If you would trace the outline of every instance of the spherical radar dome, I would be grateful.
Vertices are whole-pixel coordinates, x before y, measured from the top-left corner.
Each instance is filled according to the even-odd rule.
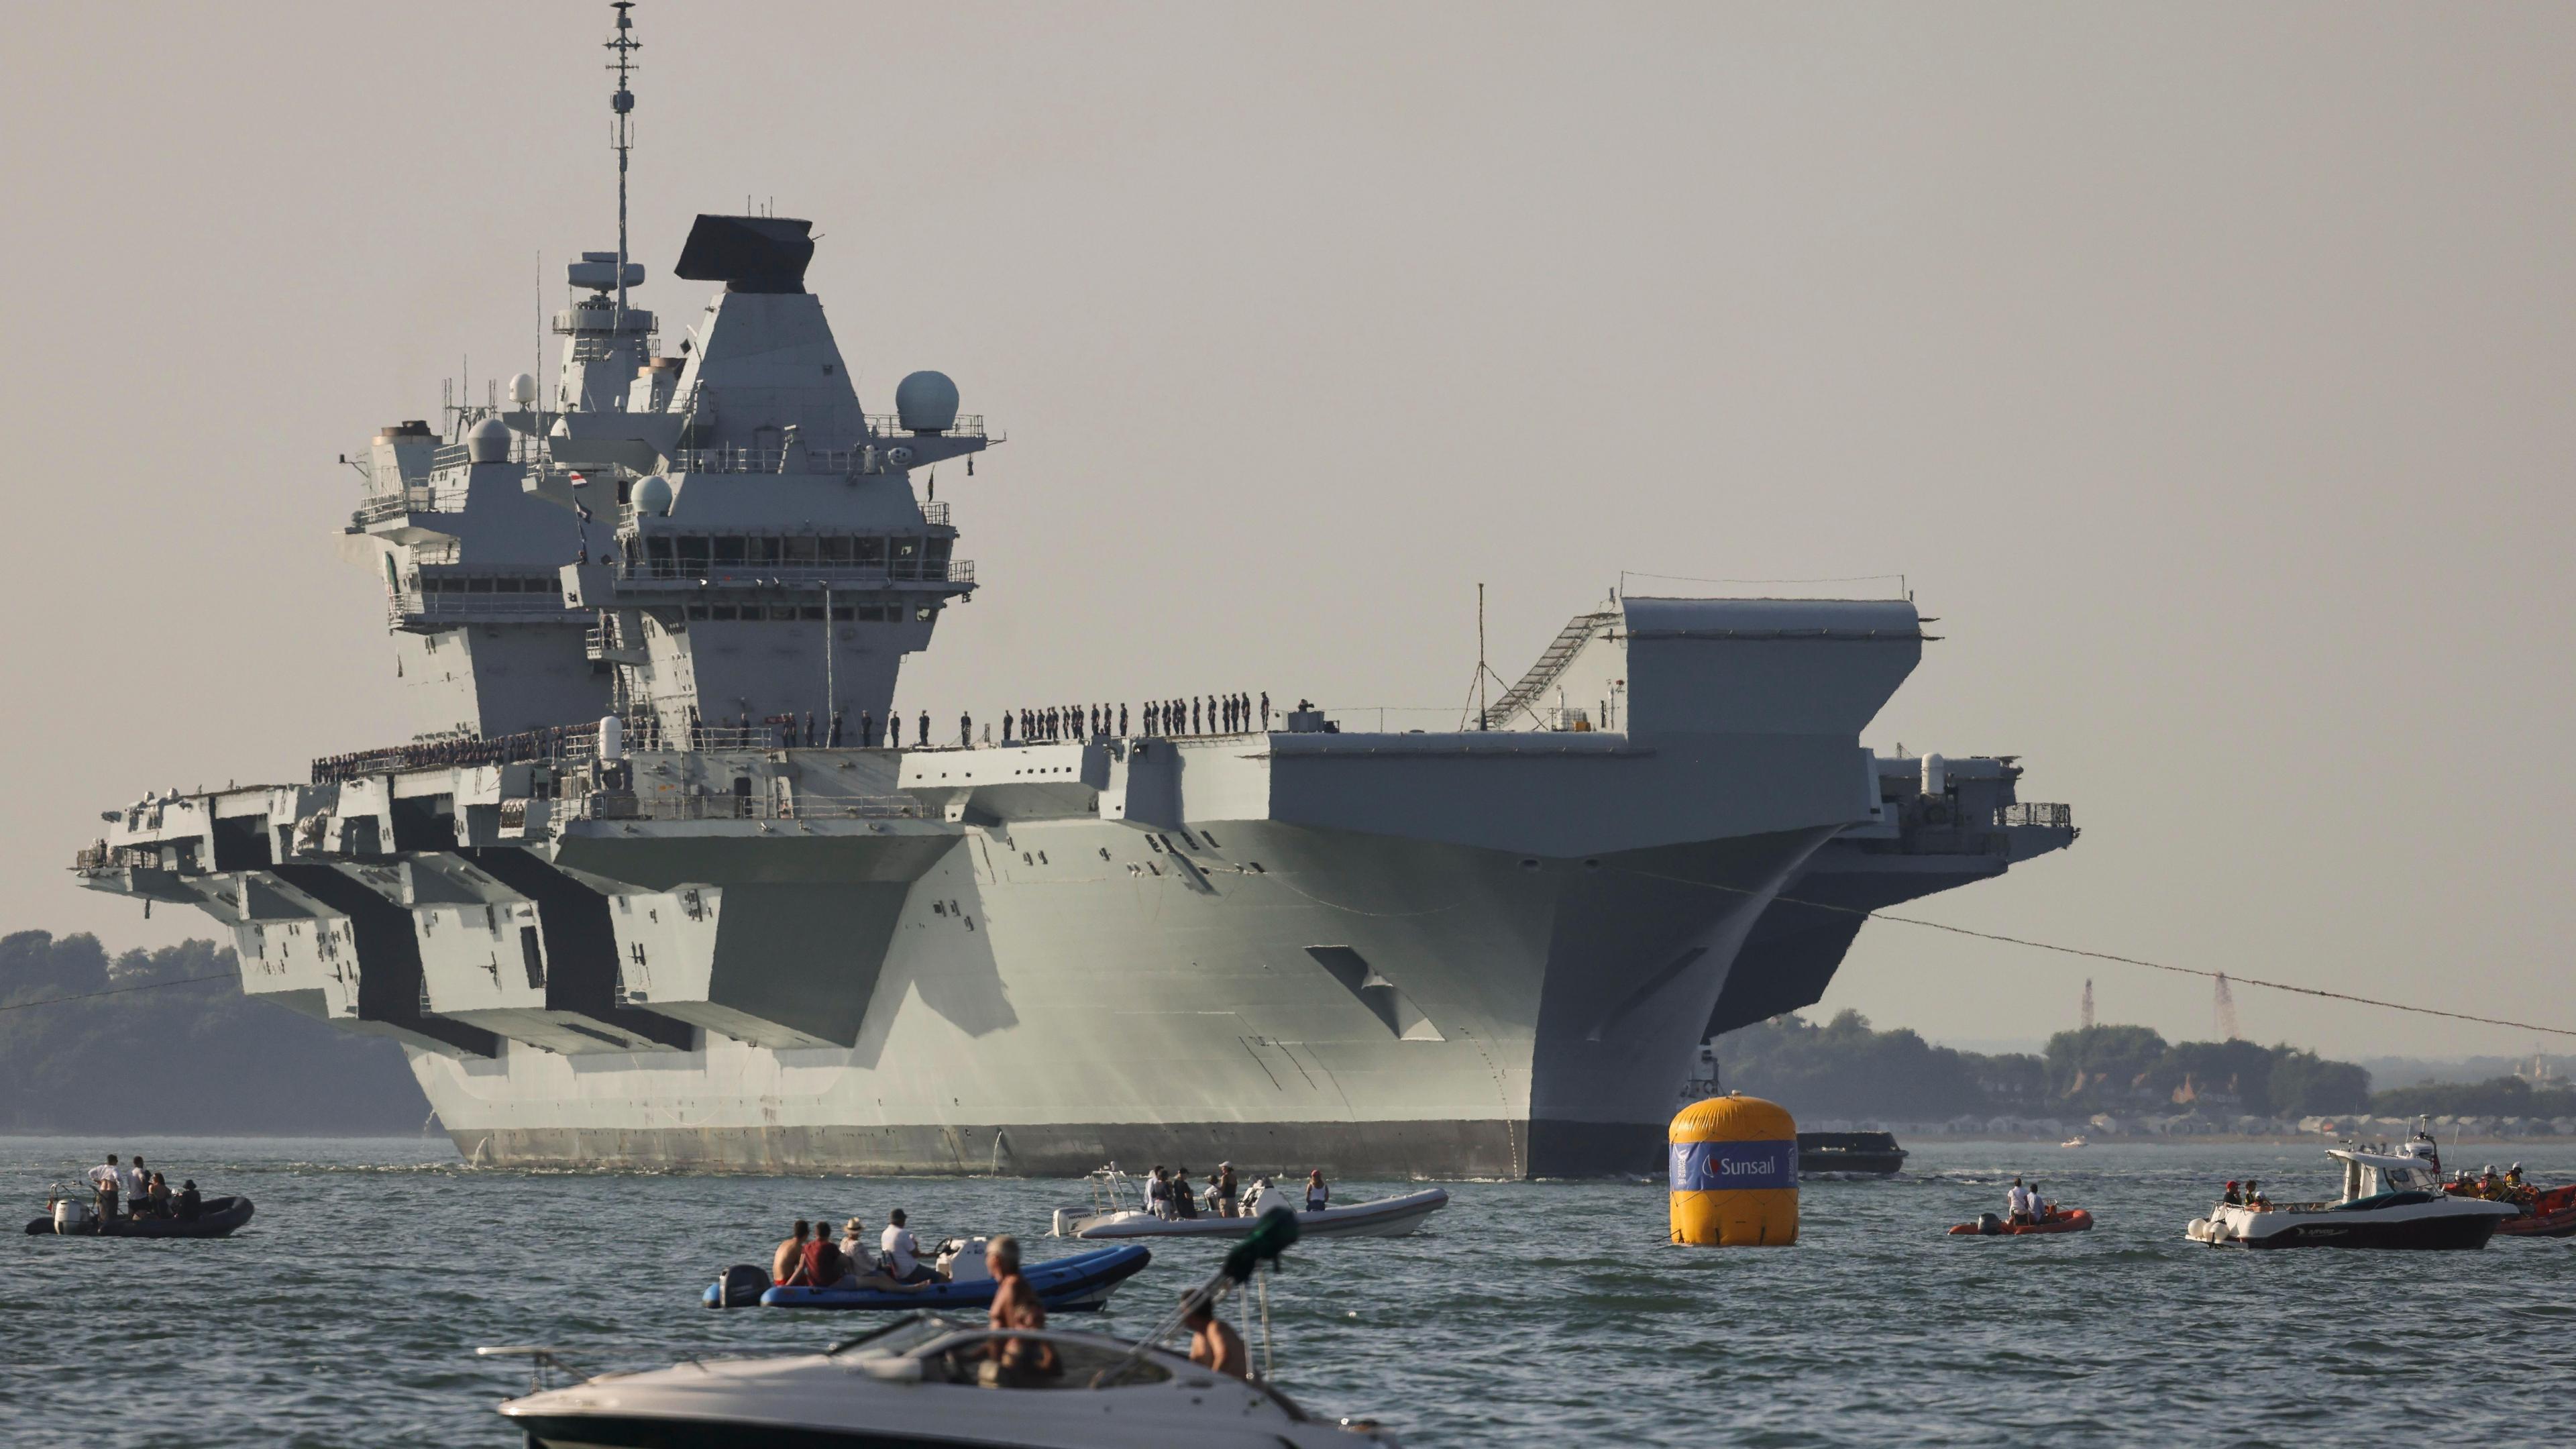
[[[475,463],[493,463],[507,461],[511,438],[511,429],[498,418],[487,418],[471,427],[466,437],[469,461]]]
[[[918,434],[942,434],[955,425],[959,404],[959,393],[953,381],[943,373],[925,370],[912,373],[901,380],[896,391],[896,405],[901,427]]]
[[[660,517],[667,516],[675,501],[675,491],[669,479],[661,475],[652,475],[641,480],[632,492],[632,501],[639,515]]]
[[[533,405],[538,397],[538,382],[534,375],[523,372],[513,376],[510,382],[510,393],[515,403],[522,409]]]

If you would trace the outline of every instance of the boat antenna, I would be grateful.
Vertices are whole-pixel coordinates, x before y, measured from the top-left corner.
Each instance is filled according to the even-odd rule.
[[[616,74],[617,87],[612,97],[613,147],[617,155],[618,221],[618,244],[614,332],[621,333],[627,302],[628,226],[627,182],[632,141],[631,117],[634,101],[628,82],[635,65],[631,54],[641,46],[632,36],[630,11],[636,0],[612,0],[616,33],[605,45],[616,57],[608,68]]]

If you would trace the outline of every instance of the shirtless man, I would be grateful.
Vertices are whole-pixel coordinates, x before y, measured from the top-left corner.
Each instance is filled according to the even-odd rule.
[[[1192,1362],[1215,1372],[1249,1380],[1248,1354],[1244,1342],[1235,1329],[1213,1315],[1212,1307],[1204,1295],[1194,1291],[1186,1298],[1182,1322],[1192,1334],[1189,1357]]]
[[[773,1284],[782,1284],[792,1275],[801,1262],[805,1243],[811,1230],[808,1220],[799,1219],[794,1222],[791,1235],[780,1242],[774,1253],[770,1277]]]
[[[988,1242],[986,1265],[997,1286],[990,1309],[989,1324],[994,1329],[1044,1329],[1047,1317],[1041,1300],[1021,1273],[1020,1249],[1015,1236],[1002,1233]],[[1016,1386],[1058,1371],[1053,1350],[1044,1342],[1004,1337],[992,1341],[994,1381],[1003,1386]]]

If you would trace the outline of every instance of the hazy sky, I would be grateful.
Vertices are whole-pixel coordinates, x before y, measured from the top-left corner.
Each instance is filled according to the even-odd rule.
[[[823,235],[812,274],[872,408],[914,367],[944,368],[1010,442],[942,483],[984,587],[908,668],[898,701],[933,711],[1239,688],[1454,719],[1474,661],[1474,584],[1487,582],[1495,663],[1509,677],[1626,569],[1733,579],[1905,573],[1944,636],[1869,734],[1880,747],[2022,754],[2027,799],[2072,801],[2085,835],[2072,850],[1915,908],[1944,922],[2572,1027],[2570,860],[2571,243],[2576,12],[2561,6],[1291,6],[690,5],[644,0],[633,239],[666,318],[705,300],[666,274],[692,213],[770,200]],[[404,736],[378,581],[333,554],[358,479],[333,461],[390,419],[435,416],[442,377],[529,370],[570,253],[615,245],[601,5],[16,5],[0,70],[8,456],[1,738],[17,768],[0,847],[0,928],[97,929],[113,947],[206,933],[205,919],[85,894],[63,869],[105,808],[154,788],[302,777],[309,757]],[[2105,1018],[2207,1036],[2207,984],[1872,924],[1825,1002],[1948,1038],[2035,1037],[2072,1022],[2088,974]],[[2246,1032],[2356,1054],[2528,1050],[2531,1036],[2300,1002],[2240,989]]]

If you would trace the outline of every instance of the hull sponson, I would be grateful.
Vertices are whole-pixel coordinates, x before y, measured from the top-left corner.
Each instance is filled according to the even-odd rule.
[[[695,1051],[564,1056],[512,1046],[493,1062],[415,1055],[415,1071],[461,1150],[478,1161],[757,1170],[1066,1172],[1117,1162],[1203,1159],[1401,1175],[1521,1176],[1652,1170],[1680,1057],[1715,1001],[1736,945],[1772,889],[1830,834],[1829,827],[1567,861],[1249,820],[1162,832],[1087,820],[967,829],[914,883],[872,981],[831,966],[833,942],[771,941],[784,970],[807,966],[809,991],[864,991],[855,1046],[772,1050],[709,1034]],[[715,878],[764,854],[709,835],[692,862],[669,835],[637,842],[659,870]],[[618,876],[614,837],[583,849],[585,875]],[[826,853],[864,867],[864,841],[833,841]],[[883,838],[889,854],[917,853],[920,839]]]

